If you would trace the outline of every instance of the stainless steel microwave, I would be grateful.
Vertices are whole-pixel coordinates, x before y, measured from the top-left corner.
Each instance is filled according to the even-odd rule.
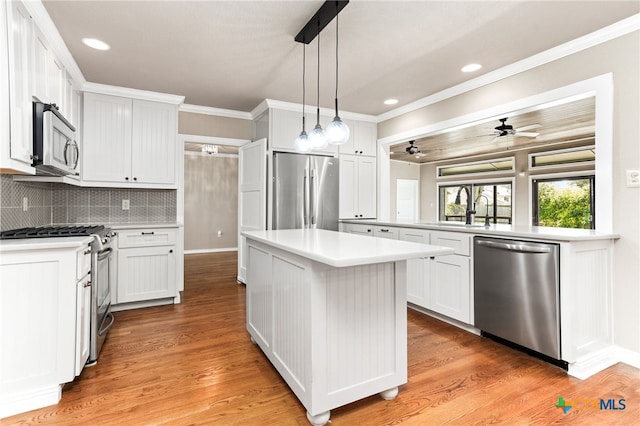
[[[36,174],[54,176],[78,175],[79,149],[76,139],[76,129],[62,115],[55,104],[47,104],[40,102],[33,102],[33,165],[36,169]]]

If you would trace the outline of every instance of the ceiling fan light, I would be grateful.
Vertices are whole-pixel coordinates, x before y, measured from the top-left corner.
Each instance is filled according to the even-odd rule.
[[[325,130],[325,135],[329,143],[336,145],[343,145],[347,143],[349,139],[350,135],[350,131],[348,127],[337,115],[332,122],[328,124]]]

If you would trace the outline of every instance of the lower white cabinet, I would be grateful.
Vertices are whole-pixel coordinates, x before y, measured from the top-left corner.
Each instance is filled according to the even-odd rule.
[[[89,357],[90,351],[90,332],[91,310],[91,282],[89,274],[77,283],[76,294],[76,352],[75,375],[79,376]]]
[[[176,236],[177,230],[172,228],[158,228],[154,229],[139,229],[122,231],[118,232],[118,265],[116,302],[119,304],[173,298],[177,297],[178,291],[176,284]]]
[[[430,283],[431,259],[412,259],[407,261],[407,301],[426,308],[430,304],[429,281]],[[407,228],[400,228],[398,231],[398,239],[426,244],[430,244],[430,233],[428,230]]]
[[[471,307],[470,302],[471,298],[470,275],[470,257],[454,255],[436,257],[430,260],[429,297],[427,308],[441,314],[468,324],[471,323]]]
[[[63,384],[74,380],[84,364],[82,345],[88,346],[88,329],[83,329],[88,307],[84,285],[91,279],[88,268],[79,264],[90,265],[84,261],[90,239],[71,239],[53,246],[41,241],[33,243],[33,247],[26,243],[1,243],[0,248],[0,368],[0,418],[6,417],[57,403],[60,399]],[[80,292],[83,300],[77,300]],[[83,330],[78,336],[77,329]]]

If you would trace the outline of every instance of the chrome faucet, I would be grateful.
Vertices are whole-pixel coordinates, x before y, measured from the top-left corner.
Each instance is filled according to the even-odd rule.
[[[469,225],[473,223],[472,217],[476,212],[473,208],[473,200],[469,189],[466,185],[462,185],[458,190],[454,203],[454,204],[459,205],[461,204],[460,194],[463,189],[466,194],[466,201],[465,224]]]
[[[487,196],[481,193],[476,199],[475,202],[476,202],[481,198],[479,197],[484,197],[485,199],[485,221],[484,225],[485,227],[489,227],[490,226],[490,222],[488,209],[489,205],[489,201]]]

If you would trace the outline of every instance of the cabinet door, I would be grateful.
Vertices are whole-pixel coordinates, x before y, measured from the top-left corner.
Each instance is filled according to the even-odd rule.
[[[394,239],[398,239],[398,232],[399,232],[398,228],[396,228],[385,226],[374,226],[373,228],[374,232],[374,236],[379,238]]]
[[[84,124],[82,144],[82,179],[89,181],[116,182],[131,182],[131,120],[132,100],[127,98],[90,93],[84,93]]]
[[[123,303],[174,297],[176,296],[175,279],[175,248],[171,246],[118,249],[118,266],[117,299],[118,303]]]
[[[373,236],[373,228],[371,225],[361,224],[347,224],[346,228],[346,232],[348,232],[354,234],[366,236]]]
[[[356,134],[356,147],[359,155],[376,156],[377,136],[377,127],[376,123],[364,122],[358,122],[358,126]]]
[[[135,182],[146,183],[171,184],[175,183],[175,167],[177,143],[177,110],[175,105],[147,101],[133,100],[132,139],[131,164],[131,179]]]
[[[65,118],[69,117],[65,115],[66,107],[65,89],[66,87],[66,72],[61,62],[50,52],[48,59],[48,74],[49,72],[48,84],[49,102],[57,105],[61,113]]]
[[[432,260],[431,269],[430,292],[430,303],[429,308],[434,311],[465,323],[470,323],[470,294],[471,290],[470,285],[470,257],[455,255],[437,256]]]
[[[339,165],[340,169],[339,174],[339,179],[340,183],[339,188],[339,217],[342,219],[358,218],[357,203],[357,191],[356,186],[358,181],[358,177],[357,173],[358,169],[357,165],[358,161],[358,157],[349,155],[341,155],[339,159]]]
[[[33,50],[34,54],[33,73],[33,96],[42,102],[49,103],[50,99],[48,90],[49,86],[50,73],[49,72],[51,51],[48,42],[42,33],[34,25],[33,36]]]
[[[294,141],[300,133],[302,129],[302,123],[301,114],[291,111],[272,109],[270,112],[270,137],[269,144],[272,149],[277,149],[294,150]],[[306,119],[306,130],[308,135],[316,123],[312,124],[309,115]]]
[[[91,284],[89,276],[77,283],[76,310],[76,352],[75,375],[79,376],[89,357],[90,349],[90,331],[91,309]]]
[[[356,146],[357,135],[358,127],[357,128],[358,122],[353,120],[343,119],[343,121],[349,128],[350,132],[350,136],[347,142],[343,145],[339,146],[339,152],[341,155],[346,154],[351,155],[355,155],[359,152]]]
[[[407,261],[407,300],[412,303],[428,309],[430,298],[429,287],[431,259],[411,259]],[[415,242],[425,244],[429,244],[430,238],[430,232],[426,230],[406,228],[400,228],[398,235],[399,240]]]
[[[11,112],[10,117],[10,158],[31,166],[33,153],[32,136],[32,87],[31,82],[33,74],[32,23],[30,15],[21,2],[11,2],[9,19],[11,31],[8,31],[9,65],[9,91]]]
[[[357,200],[359,217],[364,218],[376,218],[376,157],[358,157],[358,173]]]

